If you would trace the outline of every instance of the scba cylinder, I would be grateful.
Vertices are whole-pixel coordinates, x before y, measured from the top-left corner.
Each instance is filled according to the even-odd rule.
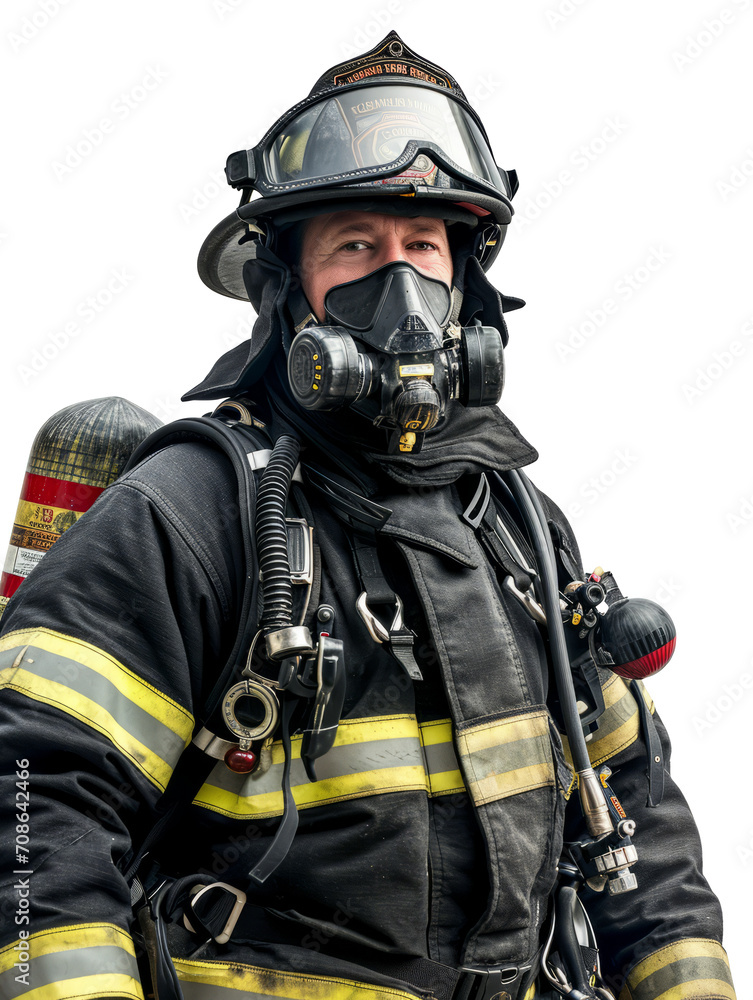
[[[161,425],[161,421],[149,412],[120,397],[106,397],[73,404],[57,412],[42,425],[32,446],[0,584],[0,616],[4,611],[10,598],[51,547],[92,505],[105,488],[117,479],[131,454],[140,442]]]

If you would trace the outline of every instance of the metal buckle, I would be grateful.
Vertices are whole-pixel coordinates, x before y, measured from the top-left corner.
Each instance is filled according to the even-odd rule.
[[[206,928],[217,943],[223,944],[228,942],[247,899],[246,894],[241,890],[224,882],[215,882],[200,888],[191,898],[188,905],[192,911],[202,897],[211,890],[222,889],[235,897],[236,901],[225,923],[218,934],[213,933],[212,929],[202,920],[202,926]],[[186,928],[192,933],[196,934],[197,932],[189,920],[187,913],[183,914],[183,922]],[[195,915],[197,920],[199,915]]]
[[[399,596],[395,594],[395,614],[389,631],[376,617],[368,606],[367,601],[368,597],[367,592],[363,591],[356,600],[356,608],[374,641],[381,643],[390,643],[392,633],[401,631],[403,627],[403,604]]]
[[[453,995],[453,1000],[517,1000],[522,979],[531,969],[533,965],[529,964],[518,966],[512,965],[483,968],[471,967],[463,967],[459,970],[461,974]]]
[[[530,593],[524,593],[516,587],[512,575],[505,577],[503,583],[504,587],[518,599],[525,609],[534,620],[543,625],[546,625],[546,617],[542,607],[537,603]]]

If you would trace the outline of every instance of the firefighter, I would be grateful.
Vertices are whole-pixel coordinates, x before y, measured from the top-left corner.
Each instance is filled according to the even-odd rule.
[[[0,843],[5,854],[3,980],[7,995],[141,997],[140,976],[160,997],[411,998],[527,1000],[535,996],[734,999],[717,901],[701,874],[700,845],[690,811],[668,773],[670,744],[648,694],[586,644],[572,660],[588,713],[569,726],[566,692],[554,687],[553,610],[539,607],[541,563],[517,473],[537,454],[500,410],[507,313],[523,303],[497,292],[485,277],[510,223],[516,177],[496,165],[482,125],[451,75],[414,53],[393,31],[368,54],[329,70],[253,150],[231,154],[226,173],[242,204],[207,237],[199,257],[200,276],[215,292],[252,301],[258,315],[251,340],[227,353],[186,399],[230,399],[218,413],[244,443],[242,470],[208,432],[168,431],[54,546],[8,604],[0,644],[6,789],[28,819],[11,819]],[[554,503],[530,490],[530,504],[551,540],[558,573],[581,587],[600,583],[585,573],[570,528]],[[575,791],[581,723],[590,729],[589,767],[600,769],[595,794],[604,813],[610,771],[612,819],[596,835]],[[243,513],[255,504],[254,539]],[[615,862],[617,872],[596,870],[603,857]]]

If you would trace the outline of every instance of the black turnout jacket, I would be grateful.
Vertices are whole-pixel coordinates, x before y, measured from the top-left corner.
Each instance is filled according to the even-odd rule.
[[[253,906],[228,943],[204,945],[177,920],[169,929],[176,970],[187,999],[234,1000],[236,996],[368,1000],[432,995],[430,982],[421,986],[400,974],[401,964],[417,958],[454,966],[530,962],[540,944],[562,843],[585,835],[566,748],[553,718],[547,653],[540,628],[506,590],[473,528],[460,517],[479,472],[442,485],[409,486],[385,479],[375,500],[393,511],[378,539],[380,563],[391,588],[403,598],[423,681],[413,681],[385,646],[374,641],[354,608],[361,586],[345,528],[326,501],[303,485],[321,555],[320,601],[335,608],[333,634],[344,642],[348,690],[336,741],[309,779],[300,761],[300,736],[293,737],[291,780],[300,826],[287,857],[263,886],[251,886],[246,873],[263,854],[281,820],[283,751],[278,739],[264,749],[262,767],[244,776],[216,760],[179,825],[169,830],[157,853],[163,870],[172,877],[196,873],[244,888]],[[191,740],[207,695],[234,642],[245,573],[236,477],[224,454],[205,443],[169,445],[106,490],[91,510],[60,539],[13,598],[2,621],[0,725],[3,763],[1,997],[141,997],[127,886],[119,864],[150,826],[182,752]],[[638,889],[615,899],[587,889],[582,895],[601,944],[603,974],[621,1000],[654,1000],[666,996],[735,998],[723,948],[719,907],[701,872],[701,848],[688,806],[667,772],[661,806],[647,806],[647,755],[636,698],[620,676],[603,673],[604,712],[588,747],[594,764],[609,761],[616,793],[636,825]],[[546,507],[575,563],[578,549],[559,510]],[[661,721],[654,715],[668,772],[670,748]]]

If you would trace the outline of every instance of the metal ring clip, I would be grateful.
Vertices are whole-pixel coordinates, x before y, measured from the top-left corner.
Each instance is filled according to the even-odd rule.
[[[279,703],[275,692],[268,685],[247,679],[237,683],[230,688],[226,694],[223,703],[223,716],[226,726],[238,739],[248,741],[255,741],[263,739],[272,733],[277,726],[279,715]],[[262,704],[264,711],[264,716],[259,724],[251,728],[242,724],[236,716],[235,707],[238,701],[244,697],[250,697]]]

